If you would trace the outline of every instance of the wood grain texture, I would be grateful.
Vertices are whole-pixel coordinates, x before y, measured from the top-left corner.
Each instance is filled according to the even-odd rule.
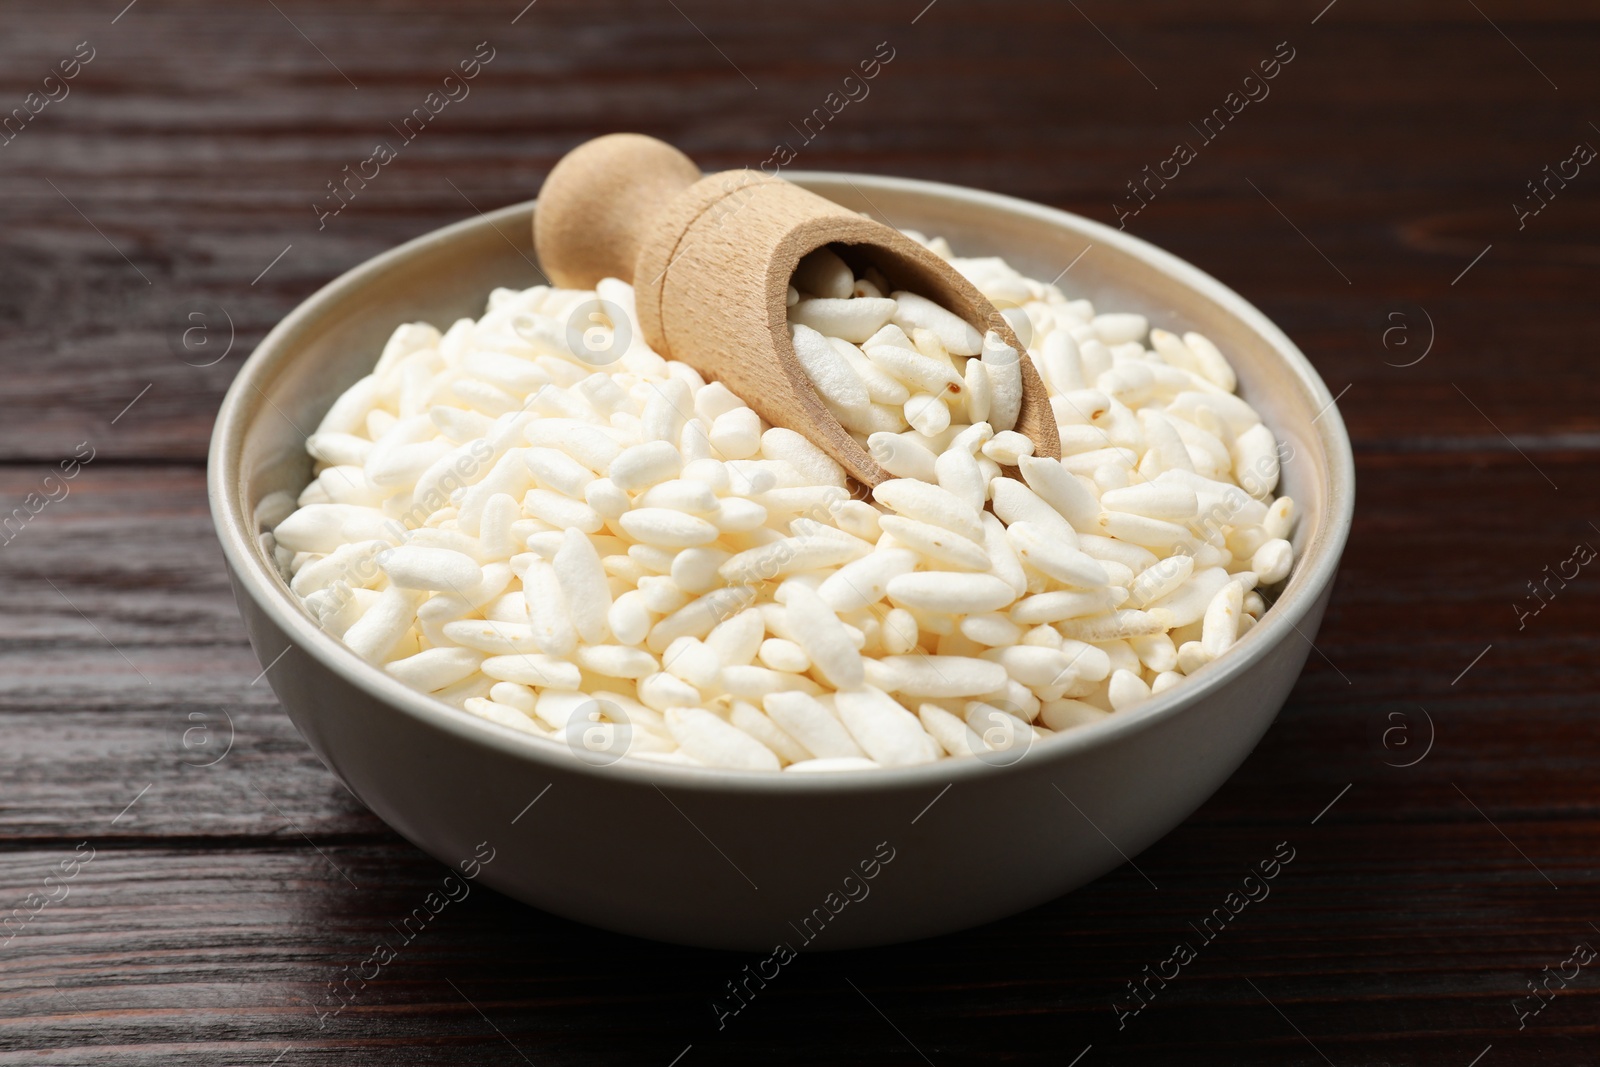
[[[1600,177],[1586,168],[1521,227],[1511,204],[1593,130],[1600,26],[1581,5],[1563,2],[1292,5],[925,0],[868,7],[831,0],[752,9],[728,0],[320,4],[66,3],[13,5],[0,38],[0,117],[87,39],[96,56],[0,153],[0,521],[86,441],[95,459],[0,548],[0,1064],[441,1064],[958,1063],[1439,1064],[1591,1064],[1600,1041],[1600,970],[1587,966],[1521,1028],[1513,1002],[1583,941],[1600,946],[1600,744],[1594,726],[1600,583],[1587,567],[1520,627],[1514,607],[1583,540],[1600,546],[1600,398],[1589,349],[1599,329]],[[1116,223],[1137,182],[1187,140],[1198,152],[1126,225],[1215,275],[1263,309],[1308,353],[1336,394],[1358,452],[1357,522],[1318,646],[1278,722],[1236,776],[1180,829],[1095,884],[1021,916],[961,935],[891,949],[800,957],[720,1030],[712,1005],[752,959],[635,942],[553,919],[476,888],[408,941],[395,929],[446,873],[368,814],[314,759],[257,676],[210,531],[202,469],[213,411],[244,354],[295,304],[345,268],[430,228],[533,194],[556,159],[584,138],[633,128],[677,143],[708,169],[757,166],[785,142],[797,167],[901,174],[998,190]],[[1249,905],[1121,1030],[1128,983],[1158,965],[1279,841],[1296,850],[1266,899]],[[1192,129],[1282,42],[1296,55],[1213,141]],[[394,130],[485,40],[495,58],[410,141]],[[345,1011],[319,1020],[332,984],[361,966],[381,938],[400,950]],[[814,111],[885,40],[895,57],[818,132]],[[328,188],[383,140],[400,150],[335,216]],[[95,855],[64,883],[58,873],[79,846]]]
[[[633,283],[640,247],[655,234],[657,219],[679,195],[702,178],[700,168],[682,152],[663,141],[635,133],[621,132],[601,136],[573,148],[553,167],[538,191],[540,207],[533,224],[534,250],[541,268],[557,287],[591,289],[608,276]]]

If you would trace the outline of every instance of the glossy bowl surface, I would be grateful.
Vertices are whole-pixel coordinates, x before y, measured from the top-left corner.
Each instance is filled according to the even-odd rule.
[[[1048,901],[1127,861],[1188,817],[1241,764],[1282,707],[1315,638],[1350,525],[1354,499],[1351,447],[1331,394],[1293,342],[1243,298],[1196,268],[1132,236],[1076,216],[1011,198],[931,182],[812,172],[792,178],[823,196],[901,226],[947,237],[960,256],[1003,255],[1028,276],[1053,279],[1101,309],[1144,312],[1157,327],[1208,334],[1236,365],[1243,395],[1292,451],[1280,487],[1299,504],[1296,568],[1277,602],[1232,651],[1169,692],[1101,722],[1041,741],[1004,767],[972,759],[880,771],[811,775],[732,773],[626,759],[596,767],[562,746],[483,721],[409,689],[356,657],[305,614],[278,574],[261,536],[310,478],[304,439],[341,391],[370,371],[388,334],[401,321],[449,322],[480,315],[492,287],[536,285],[528,202],[434,231],[358,266],[308,298],[265,338],[237,375],[220,409],[210,453],[209,488],[215,522],[251,642],[289,716],[328,768],[391,827],[449,866],[494,851],[479,880],[534,907],[606,929],[686,945],[771,952],[776,944],[821,951],[893,943],[968,928]]]

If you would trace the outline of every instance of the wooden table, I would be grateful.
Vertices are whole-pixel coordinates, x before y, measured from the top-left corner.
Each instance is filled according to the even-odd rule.
[[[0,939],[0,1064],[623,1064],[786,1063],[1591,1064],[1600,1059],[1600,963],[1565,962],[1600,941],[1600,745],[1594,723],[1600,577],[1592,566],[1531,596],[1584,542],[1600,546],[1595,281],[1600,255],[1600,174],[1568,162],[1577,143],[1600,144],[1600,26],[1575,3],[1313,1],[1288,5],[942,2],[739,4],[718,0],[323,3],[31,2],[5,8],[0,113],[17,107],[0,153],[0,502],[30,510],[0,536],[0,900],[16,919]],[[990,188],[1113,222],[1137,205],[1128,188],[1187,142],[1196,155],[1125,224],[1220,278],[1281,323],[1338,394],[1360,467],[1357,517],[1337,593],[1303,678],[1261,747],[1210,803],[1136,862],[1051,905],[977,931],[899,948],[804,957],[721,1031],[709,1005],[748,959],[628,940],[547,917],[483,890],[449,909],[341,1015],[319,1019],[312,1006],[443,873],[356,803],[302,744],[269,691],[240,627],[206,509],[203,468],[212,416],[241,359],[280,316],[337,273],[396,243],[479,210],[527,198],[567,147],[613,128],[669,137],[710,168],[759,164],[787,141],[799,167],[903,174]],[[1281,841],[1296,854],[1280,878],[1141,1011],[1120,1021],[1113,1004]],[[408,140],[397,130],[461,60],[493,53],[469,87]],[[336,216],[327,190],[381,141],[400,149]],[[862,60],[891,53],[863,98],[805,124]],[[1257,95],[1207,141],[1200,120],[1247,91]],[[1244,79],[1276,53],[1293,57],[1265,84]]]

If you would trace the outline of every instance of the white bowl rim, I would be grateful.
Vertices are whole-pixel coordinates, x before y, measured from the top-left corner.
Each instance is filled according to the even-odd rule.
[[[999,767],[977,758],[956,757],[912,766],[831,772],[779,773],[694,767],[624,756],[602,766],[582,761],[558,741],[529,735],[474,716],[412,689],[362,659],[318,626],[258,553],[254,531],[245,528],[238,473],[243,435],[261,379],[293,354],[278,347],[305,322],[408,256],[478,227],[525,222],[538,201],[523,201],[433,230],[352,267],[307,298],[267,334],[238,371],[219,408],[208,457],[208,495],[221,546],[240,587],[301,649],[356,687],[395,710],[462,739],[542,766],[639,785],[670,785],[675,789],[711,793],[906,791],[961,782],[1048,760],[1063,760],[1176,716],[1251,668],[1280,642],[1300,633],[1299,624],[1333,581],[1352,522],[1354,503],[1354,460],[1346,429],[1330,391],[1301,351],[1272,321],[1236,292],[1191,264],[1131,234],[1088,218],[1013,197],[940,182],[844,172],[796,171],[784,175],[798,184],[841,182],[889,192],[916,192],[1032,217],[1053,228],[1064,223],[1091,239],[1139,258],[1236,316],[1271,345],[1322,409],[1317,421],[1329,468],[1327,514],[1318,537],[1306,545],[1282,594],[1263,617],[1228,653],[1172,689],[1121,713],[1038,741],[1014,763]]]

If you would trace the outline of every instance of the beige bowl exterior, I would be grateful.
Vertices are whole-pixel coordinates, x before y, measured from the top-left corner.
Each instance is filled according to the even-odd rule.
[[[536,285],[527,202],[435,231],[361,265],[316,292],[267,336],[242,368],[221,406],[210,453],[209,488],[215,522],[252,644],[290,718],[328,768],[393,829],[452,868],[486,842],[495,852],[479,880],[545,911],[606,929],[681,944],[769,953],[782,941],[794,949],[832,950],[893,943],[960,930],[1020,912],[1083,885],[1135,856],[1186,818],[1239,766],[1271,723],[1301,670],[1322,617],[1351,521],[1354,493],[1352,452],[1333,397],[1302,354],[1265,316],[1214,278],[1137,238],[1076,216],[1006,197],[938,184],[860,175],[794,174],[805,188],[896,224],[947,237],[963,256],[1002,254],[1030,277],[1051,278],[1078,257],[1063,285],[1108,310],[1144,312],[1158,327],[1205,332],[1232,358],[1245,396],[1295,455],[1284,467],[1283,487],[1299,504],[1296,569],[1278,601],[1233,650],[1180,686],[1125,713],[1036,744],[1008,767],[966,758],[912,768],[816,775],[733,773],[623,759],[608,766],[586,765],[563,746],[476,719],[404,687],[321,631],[281,581],[261,538],[275,503],[305,486],[311,469],[300,428],[313,429],[337,395],[369,370],[396,323],[478,317],[491,287]]]

